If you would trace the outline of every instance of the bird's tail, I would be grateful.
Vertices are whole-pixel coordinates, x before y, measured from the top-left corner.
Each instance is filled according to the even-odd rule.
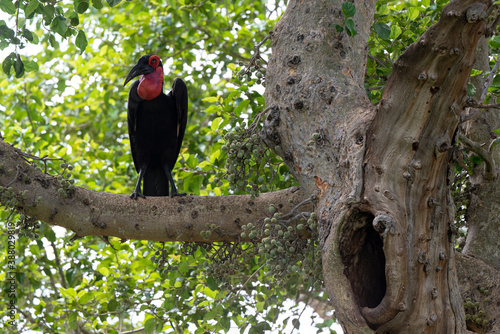
[[[143,194],[146,196],[169,196],[169,183],[165,172],[161,166],[149,166],[144,176],[143,181]]]

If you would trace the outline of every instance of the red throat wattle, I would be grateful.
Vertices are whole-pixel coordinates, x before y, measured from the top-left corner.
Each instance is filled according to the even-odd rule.
[[[151,100],[157,97],[162,92],[163,80],[163,68],[159,65],[152,73],[141,75],[140,80],[139,78],[140,83],[137,89],[137,94],[138,92],[139,97],[145,100]]]

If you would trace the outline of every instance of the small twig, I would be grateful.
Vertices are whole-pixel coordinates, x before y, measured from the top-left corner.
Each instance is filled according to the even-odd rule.
[[[488,76],[487,76],[483,85],[483,90],[479,99],[480,103],[476,102],[473,98],[469,99],[467,103],[469,107],[469,114],[461,116],[460,122],[462,123],[473,119],[478,116],[478,109],[483,109],[498,108],[500,107],[500,103],[492,104],[483,104],[486,98],[488,90],[492,83],[493,79],[495,75],[498,71],[500,67],[500,57],[496,57],[495,64]]]
[[[250,60],[249,65],[248,67],[252,67],[251,66],[260,55],[260,48],[271,36],[271,34],[268,34],[261,42],[254,47],[254,54]]]
[[[484,178],[488,180],[492,180],[496,178],[496,173],[495,164],[494,160],[489,152],[483,148],[480,144],[474,142],[462,134],[459,134],[459,140],[469,147],[471,151],[479,155],[484,159],[486,166]]]
[[[262,118],[262,116],[266,114],[272,109],[274,109],[274,106],[273,106],[265,108],[263,111],[262,111],[257,114],[251,124],[250,124],[245,132],[245,134],[252,133],[257,128],[261,118]]]
[[[318,191],[312,194],[306,199],[296,205],[291,211],[284,215],[280,216],[280,219],[286,219],[291,216],[296,214],[299,207],[313,201],[317,199]]]
[[[18,164],[16,167],[16,175],[13,179],[13,180],[8,183],[5,187],[6,188],[13,184],[17,179],[19,177],[19,173],[21,168]]]
[[[26,162],[30,163],[29,159],[33,160],[42,161],[44,164],[44,173],[47,174],[47,162],[50,161],[62,161],[66,163],[67,162],[65,159],[61,158],[49,158],[47,154],[46,156],[40,157],[24,152],[17,148],[13,148]]]
[[[477,109],[468,109],[470,110],[469,114],[465,115],[461,115],[460,119],[460,123],[463,123],[471,120],[477,117],[480,114],[477,111]]]
[[[243,288],[256,274],[257,273],[266,265],[265,263],[262,265],[252,273],[252,274],[241,287],[237,292],[233,298],[233,301],[238,297],[240,293],[243,289]]]
[[[129,331],[121,332],[119,333],[124,334],[129,334],[140,333],[144,333],[145,329],[146,328],[142,327],[140,328],[134,329]],[[175,328],[174,325],[173,328]]]
[[[490,104],[479,104],[477,103],[472,105],[473,108],[484,109],[498,108],[500,107],[500,103]]]
[[[242,70],[242,72],[239,72],[244,74],[247,73],[251,73],[250,69],[255,63],[257,59],[259,59],[265,63],[267,66],[267,62],[261,57],[260,52],[260,47],[269,39],[270,39],[272,32],[270,32],[263,40],[254,47],[254,53],[252,57],[251,57],[247,66],[246,65],[246,70]],[[259,65],[255,65],[256,69]]]
[[[304,307],[298,316],[297,320],[299,320],[307,307],[309,302],[310,297],[308,294]],[[291,334],[294,332],[295,326],[290,333]]]
[[[377,58],[373,56],[369,55],[368,54],[368,58],[369,58],[376,62],[380,65],[386,68],[390,68],[380,60]]]
[[[62,269],[62,267],[58,251],[54,243],[55,242],[50,241],[51,245],[55,257],[55,261],[57,269],[59,273],[61,281],[61,284],[63,288],[67,288],[67,284],[64,273]]]

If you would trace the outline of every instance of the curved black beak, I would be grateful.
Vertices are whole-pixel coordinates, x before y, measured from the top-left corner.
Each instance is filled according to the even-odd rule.
[[[127,76],[124,82],[124,86],[130,81],[134,78],[140,75],[151,73],[154,71],[154,68],[148,64],[145,64],[137,63],[130,71]]]

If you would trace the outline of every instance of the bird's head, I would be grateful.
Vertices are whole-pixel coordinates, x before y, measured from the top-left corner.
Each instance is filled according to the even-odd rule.
[[[144,75],[149,74],[155,71],[158,67],[164,68],[163,67],[161,60],[157,55],[143,55],[139,60],[135,66],[131,69],[126,78],[124,84],[125,85],[134,78],[140,75]]]

